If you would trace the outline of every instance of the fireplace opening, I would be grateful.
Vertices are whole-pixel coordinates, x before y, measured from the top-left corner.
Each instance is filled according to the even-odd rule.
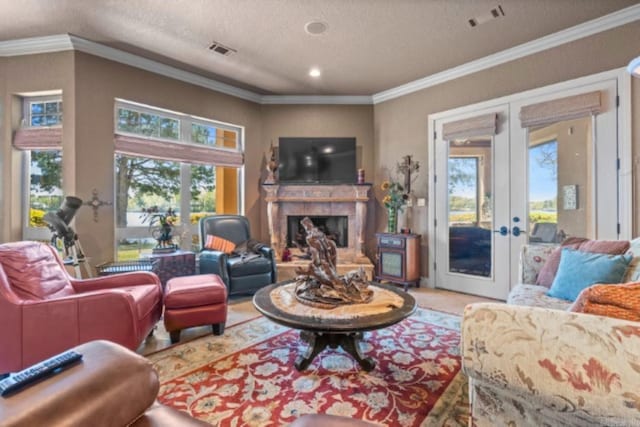
[[[338,248],[344,248],[348,247],[348,216],[308,216],[316,227],[321,231],[329,238],[333,240]],[[305,239],[305,231],[300,222],[306,216],[287,216],[287,247],[307,247]]]

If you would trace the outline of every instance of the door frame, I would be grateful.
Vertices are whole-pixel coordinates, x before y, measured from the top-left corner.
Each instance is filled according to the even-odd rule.
[[[510,187],[510,172],[508,168],[498,168],[497,165],[510,161],[510,127],[508,121],[510,110],[510,104],[501,104],[485,109],[479,109],[464,114],[448,116],[435,122],[437,134],[442,136],[442,128],[447,123],[479,116],[496,115],[496,132],[491,137],[491,152],[490,156],[491,174],[490,186],[492,211],[491,219],[492,225],[489,230],[492,242],[490,248],[491,263],[490,276],[485,276],[451,271],[451,258],[449,250],[437,251],[444,248],[442,242],[446,241],[446,249],[451,248],[449,217],[448,195],[448,161],[451,157],[450,142],[438,137],[434,146],[434,172],[438,177],[437,183],[434,178],[434,195],[438,196],[438,189],[443,195],[443,203],[439,205],[434,202],[434,220],[438,220],[438,226],[434,227],[433,234],[438,244],[433,260],[438,266],[433,276],[436,283],[441,280],[439,287],[447,290],[470,293],[472,289],[477,289],[479,295],[498,299],[505,298],[509,291],[510,269],[508,264],[498,261],[510,257],[509,235],[504,236],[494,232],[496,228],[510,223],[509,213]]]
[[[435,213],[436,203],[434,198],[435,192],[435,165],[436,121],[452,116],[457,116],[477,110],[493,108],[503,104],[512,104],[528,98],[536,98],[557,92],[567,92],[578,87],[605,82],[609,80],[616,80],[618,96],[617,123],[617,142],[619,169],[618,174],[618,221],[620,225],[618,239],[631,239],[633,222],[632,207],[633,202],[632,185],[632,152],[631,129],[632,125],[631,110],[631,77],[625,68],[620,68],[522,92],[428,115],[428,207],[427,214],[428,250],[429,256],[427,286],[432,288],[436,287],[434,265],[436,258]],[[515,277],[516,272],[512,272],[511,277]]]

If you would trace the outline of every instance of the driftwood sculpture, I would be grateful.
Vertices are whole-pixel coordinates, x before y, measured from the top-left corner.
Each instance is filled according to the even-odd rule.
[[[306,234],[306,240],[311,258],[310,264],[305,268],[296,268],[296,282],[295,295],[299,302],[316,307],[327,308],[334,308],[341,305],[365,303],[370,302],[373,296],[373,291],[368,288],[369,284],[363,269],[351,271],[343,276],[338,275],[336,269],[337,252],[336,244],[317,228],[309,218],[305,217],[301,222]]]

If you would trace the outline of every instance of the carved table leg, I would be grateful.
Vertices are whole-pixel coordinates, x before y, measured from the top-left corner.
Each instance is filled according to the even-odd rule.
[[[376,364],[370,357],[365,357],[362,353],[359,345],[361,340],[363,336],[362,333],[350,333],[348,334],[341,334],[340,336],[341,338],[340,343],[343,349],[353,357],[358,362],[362,369],[368,372],[374,369]]]
[[[328,346],[332,348],[341,347],[357,361],[363,370],[369,372],[375,368],[375,362],[370,358],[363,355],[360,348],[360,341],[363,337],[363,333],[322,334],[305,331],[301,331],[300,336],[302,340],[308,344],[306,351],[298,356],[294,365],[299,372],[306,369],[317,355]]]
[[[298,356],[294,365],[297,370],[301,371],[307,368],[313,360],[329,343],[328,334],[318,334],[307,331],[301,331],[300,336],[302,340],[308,344],[306,351]]]

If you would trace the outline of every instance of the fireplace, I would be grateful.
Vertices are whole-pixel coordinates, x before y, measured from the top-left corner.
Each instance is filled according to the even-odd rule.
[[[338,185],[280,185],[276,184],[262,186],[266,193],[267,213],[271,247],[275,249],[278,259],[281,259],[283,250],[287,247],[294,247],[292,239],[289,235],[299,233],[298,225],[300,220],[306,216],[310,217],[316,226],[330,226],[339,225],[339,229],[333,232],[339,235],[337,246],[338,263],[371,263],[364,253],[366,238],[367,204],[369,200],[370,184],[352,185],[348,184]],[[299,250],[291,250],[295,256]]]
[[[316,227],[321,231],[329,238],[333,240],[338,248],[345,248],[349,246],[348,241],[348,216],[339,216],[308,216]],[[298,248],[307,246],[305,239],[305,231],[300,222],[305,216],[288,215],[287,218],[287,248],[297,247]]]

